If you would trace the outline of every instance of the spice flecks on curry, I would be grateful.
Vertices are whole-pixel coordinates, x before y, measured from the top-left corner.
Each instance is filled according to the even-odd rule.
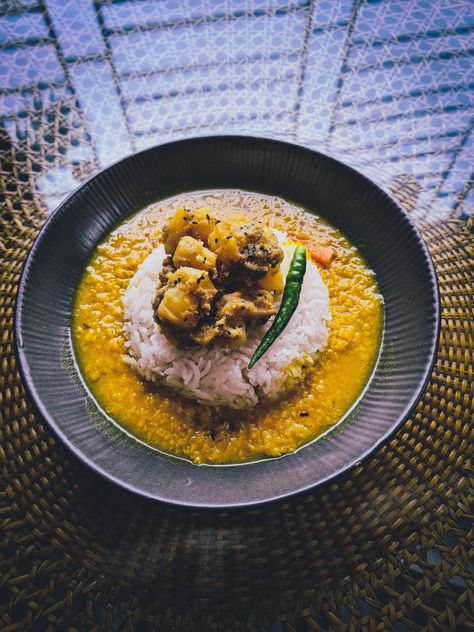
[[[265,323],[276,311],[274,297],[282,292],[283,285],[280,264],[283,259],[283,252],[274,233],[260,221],[249,219],[242,215],[232,215],[222,220],[216,219],[207,208],[194,210],[181,208],[163,225],[163,243],[167,256],[162,263],[157,292],[153,304],[155,319],[162,333],[176,344],[218,345],[224,347],[240,347],[247,341],[247,326]]]
[[[369,379],[378,353],[382,323],[382,304],[375,278],[355,248],[335,229],[320,219],[280,199],[237,191],[217,191],[184,195],[147,208],[112,232],[96,250],[80,285],[74,310],[73,337],[78,359],[87,384],[106,413],[135,436],[157,448],[202,463],[239,462],[286,454],[312,440],[337,422],[355,402]],[[285,327],[255,366],[248,370],[249,359],[267,333],[281,307],[285,281],[297,243],[304,246],[309,257],[297,308]],[[182,270],[191,269],[190,290],[205,271],[211,285],[205,309],[189,310],[189,327],[176,324],[190,303],[170,302],[159,316],[160,306]],[[232,225],[236,218],[254,234],[262,231],[253,243],[269,245],[269,256],[258,259],[258,248],[246,248],[245,240],[235,239],[236,249],[226,254],[226,236],[239,234]],[[238,319],[237,303],[248,301],[254,305],[262,289],[265,305],[257,317],[251,304],[243,317]],[[172,223],[185,212],[197,222],[183,232],[172,229]],[[219,248],[212,248],[208,237],[219,227]],[[216,326],[225,314],[225,304],[230,304],[232,318],[224,319],[222,328]],[[241,332],[238,336],[228,333],[233,326]],[[206,329],[214,335],[200,338]]]

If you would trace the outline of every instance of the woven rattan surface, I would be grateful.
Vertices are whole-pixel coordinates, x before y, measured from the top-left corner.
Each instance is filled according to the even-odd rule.
[[[472,220],[469,215],[472,198],[472,97],[469,82],[472,24],[468,2],[345,2],[245,3],[93,2],[3,2],[0,7],[1,222],[0,229],[0,401],[0,629],[4,632],[24,630],[261,630],[277,632],[284,630],[474,630],[473,497],[473,391]],[[361,169],[394,195],[416,221],[433,257],[439,281],[442,306],[442,328],[437,360],[429,385],[414,414],[382,449],[352,472],[317,491],[256,509],[223,513],[182,510],[136,498],[99,479],[74,460],[33,413],[18,373],[13,345],[13,315],[18,278],[25,258],[48,212],[85,177],[132,150],[173,138],[216,132],[256,133],[281,137],[324,150]]]

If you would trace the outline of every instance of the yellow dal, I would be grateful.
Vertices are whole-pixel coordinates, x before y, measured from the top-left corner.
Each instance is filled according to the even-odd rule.
[[[150,207],[115,230],[97,249],[78,289],[73,320],[73,336],[76,352],[85,380],[94,396],[106,413],[136,437],[163,451],[188,458],[197,463],[219,463],[240,462],[289,453],[312,440],[340,420],[357,399],[369,379],[378,353],[382,323],[382,308],[375,279],[358,252],[338,230],[279,199],[269,200],[255,195],[242,193],[245,202],[259,210],[254,214],[276,228],[290,232],[302,239],[313,239],[336,250],[337,257],[327,270],[321,269],[322,277],[329,290],[332,319],[328,346],[302,384],[282,401],[262,404],[247,412],[222,410],[218,413],[161,388],[144,383],[124,361],[125,341],[123,330],[122,297],[138,266],[159,243],[162,223],[179,204],[179,199],[168,205]],[[224,192],[209,199],[212,213],[222,218],[227,212],[222,209]],[[253,212],[246,207],[242,212],[250,217]],[[228,213],[235,212],[235,208],[229,208]]]

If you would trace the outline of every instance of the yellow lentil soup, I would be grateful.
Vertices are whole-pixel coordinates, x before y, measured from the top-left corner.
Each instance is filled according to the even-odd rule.
[[[96,250],[79,286],[73,313],[73,340],[80,367],[86,382],[96,400],[107,414],[130,433],[148,444],[165,452],[187,458],[198,464],[238,463],[287,454],[316,438],[340,420],[358,398],[370,378],[379,350],[383,317],[382,303],[374,276],[355,247],[337,230],[320,219],[278,198],[237,191],[212,191],[182,195],[147,208],[115,229]],[[279,401],[263,401],[250,410],[214,409],[184,398],[164,387],[145,382],[123,358],[126,353],[122,301],[125,292],[138,267],[160,242],[163,223],[181,206],[188,208],[209,208],[218,219],[240,212],[249,217],[257,217],[273,228],[285,231],[297,242],[331,247],[337,255],[327,268],[319,269],[328,290],[332,318],[327,346],[296,388]]]

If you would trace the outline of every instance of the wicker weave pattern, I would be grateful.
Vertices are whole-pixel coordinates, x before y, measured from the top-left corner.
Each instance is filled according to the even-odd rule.
[[[467,3],[452,3],[444,30],[435,22],[442,19],[443,2],[416,18],[414,4],[402,3],[405,23],[418,20],[410,33],[432,29],[435,49],[424,50],[426,40],[410,36],[424,60],[418,70],[432,63],[451,64],[439,84],[457,69],[451,88],[422,87],[421,69],[415,81],[402,74],[399,103],[424,100],[425,108],[446,109],[435,126],[433,114],[409,124],[408,134],[416,130],[426,139],[415,141],[404,160],[403,115],[393,130],[398,139],[390,141],[388,108],[380,122],[361,124],[360,109],[381,106],[380,98],[395,74],[380,75],[358,99],[355,68],[344,70],[336,87],[316,63],[318,54],[329,62],[342,52],[349,64],[370,65],[370,60],[358,58],[370,38],[383,40],[379,48],[385,54],[404,42],[383,33],[390,11],[386,2],[293,3],[282,14],[284,52],[272,49],[272,22],[280,9],[268,2],[262,13],[249,3],[242,16],[225,3],[200,3],[193,18],[191,1],[176,16],[170,3],[164,3],[159,21],[163,32],[183,33],[188,27],[192,39],[166,38],[173,51],[190,51],[204,29],[219,23],[233,34],[232,42],[252,56],[249,41],[267,55],[250,62],[267,79],[261,92],[243,62],[218,61],[205,72],[193,57],[175,77],[186,97],[200,75],[203,95],[209,83],[229,82],[231,99],[241,99],[239,80],[247,90],[244,102],[235,104],[235,119],[207,120],[206,101],[183,112],[184,124],[177,125],[173,77],[164,54],[150,46],[134,57],[127,46],[134,68],[120,68],[117,31],[127,31],[129,3],[92,3],[95,9],[83,19],[91,34],[84,53],[91,61],[74,58],[82,30],[66,28],[71,3],[49,3],[25,11],[26,2],[6,2],[8,16],[19,16],[6,41],[48,36],[52,39],[13,48],[0,45],[0,56],[30,47],[52,46],[66,79],[58,84],[47,72],[51,57],[39,62],[44,84],[25,91],[25,77],[12,65],[0,93],[3,126],[0,131],[0,353],[0,629],[4,632],[31,630],[181,630],[345,630],[474,630],[473,516],[472,461],[473,443],[472,220],[467,219],[471,195],[465,163],[473,139],[468,101],[448,102],[456,95],[466,95]],[[138,146],[209,130],[279,135],[321,147],[361,168],[389,190],[415,218],[433,256],[440,284],[443,316],[438,360],[426,393],[412,417],[387,445],[351,474],[313,494],[253,510],[215,514],[174,509],[132,497],[99,480],[70,458],[31,410],[16,369],[11,322],[21,265],[49,209],[69,190],[108,161]],[[81,72],[100,62],[112,68],[110,75],[98,65],[91,71],[104,86],[104,102],[123,109],[119,117],[105,109],[94,118],[81,98],[89,92],[100,94],[99,86],[78,88]],[[155,15],[155,4],[134,4],[131,34],[155,32],[144,23]],[[160,103],[160,128],[139,128],[140,94],[147,104]],[[153,76],[168,98],[155,101],[140,81]],[[106,117],[122,121],[113,140],[97,128]],[[47,18],[42,36],[23,16]],[[449,54],[439,55],[450,37],[463,42]],[[214,116],[228,95],[220,91],[211,108]],[[357,150],[354,129],[373,147]],[[106,80],[123,90],[116,102]],[[255,31],[244,15],[257,12]],[[429,90],[438,90],[442,97],[432,105]],[[126,72],[132,72],[137,83],[123,83]],[[235,29],[243,27],[246,39],[240,44]],[[27,21],[32,31],[14,31]],[[35,58],[25,54],[31,74]],[[293,60],[301,73],[290,77]],[[447,176],[432,166],[438,159]],[[330,93],[340,100],[322,103]],[[204,43],[204,55],[215,53]],[[370,21],[374,34],[363,30]],[[422,94],[406,95],[407,87]],[[376,160],[386,151],[387,162]],[[284,75],[272,75],[276,66]]]

